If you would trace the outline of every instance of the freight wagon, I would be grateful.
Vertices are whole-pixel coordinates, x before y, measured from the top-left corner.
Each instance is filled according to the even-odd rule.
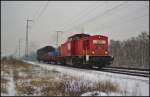
[[[56,56],[60,55],[59,54],[57,49],[52,46],[46,46],[37,50],[37,59],[40,63],[40,61],[51,63],[52,62],[56,62]]]

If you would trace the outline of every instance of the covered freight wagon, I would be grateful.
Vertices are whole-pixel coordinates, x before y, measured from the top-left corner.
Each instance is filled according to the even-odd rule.
[[[37,60],[39,61],[43,60],[41,61],[48,61],[50,57],[50,54],[48,54],[55,51],[55,48],[52,46],[46,46],[37,50]]]

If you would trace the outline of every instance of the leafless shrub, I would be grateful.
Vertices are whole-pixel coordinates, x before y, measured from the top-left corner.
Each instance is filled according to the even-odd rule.
[[[79,96],[84,93],[87,92],[94,91],[94,90],[98,91],[109,92],[115,92],[119,91],[119,89],[117,85],[115,85],[112,83],[108,81],[104,82],[100,82],[92,85],[91,87],[89,84],[89,83],[77,81],[73,80],[75,81],[64,80],[60,82],[52,82],[53,85],[48,86],[44,91],[48,90],[47,91],[46,95],[49,96],[55,96],[59,95],[64,96]]]
[[[104,81],[102,82],[103,81],[99,82],[93,85],[96,86],[95,89],[96,90],[97,90],[108,93],[109,92],[118,92],[119,91],[119,87],[118,84],[113,83],[109,81]]]
[[[60,72],[54,69],[50,70],[54,73],[60,73]]]
[[[7,88],[8,87],[7,84],[8,80],[3,78],[1,78],[1,92],[4,93],[8,93]]]
[[[16,90],[17,88],[17,93],[18,95],[22,95],[26,94],[29,95],[33,95],[35,91],[36,90],[32,87],[34,86],[26,85],[22,87],[21,85],[17,85]]]
[[[1,83],[7,83],[8,81],[8,80],[2,77],[1,78]]]
[[[79,96],[84,93],[87,92],[95,91],[110,92],[116,92],[119,90],[119,86],[114,83],[110,82],[111,81],[93,83],[91,82],[83,81],[78,78],[70,76],[66,75],[68,74],[63,74],[56,70],[57,69],[47,70],[43,69],[40,67],[33,66],[30,64],[25,63],[19,60],[13,59],[9,59],[7,63],[8,65],[6,66],[11,67],[12,70],[13,68],[13,77],[16,82],[16,87],[17,95],[35,95],[39,93],[40,96]],[[27,76],[20,75],[19,72],[23,73]],[[13,65],[7,66],[10,64],[14,64]],[[58,79],[55,78],[57,77]],[[34,69],[35,68],[37,69]]]
[[[1,93],[6,93],[7,94],[8,93],[7,89],[7,85],[5,84],[1,84]]]

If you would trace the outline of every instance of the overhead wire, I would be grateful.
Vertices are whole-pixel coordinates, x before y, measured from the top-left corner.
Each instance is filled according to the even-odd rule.
[[[102,13],[104,14],[101,13],[90,19],[88,19],[88,20],[78,24],[79,25],[77,26],[82,25],[86,23],[90,22],[96,19],[97,17],[98,19],[101,15],[102,18],[106,13],[112,12],[111,11],[118,8],[122,6],[129,1],[125,1],[122,3],[117,5],[112,8],[109,9],[104,12]],[[74,28],[74,26],[69,29],[65,31],[69,31]]]
[[[49,1],[47,1],[45,5],[35,20],[38,21],[39,19],[46,9],[49,3]]]
[[[145,13],[145,14],[131,19],[129,19],[123,22],[121,22],[116,25],[112,25],[111,28],[114,26],[121,25],[121,24],[130,23],[136,20],[140,20],[138,19],[145,17],[147,15],[149,15],[149,13]]]
[[[100,5],[96,6],[95,7],[91,9],[91,7],[86,8],[75,16],[73,16],[75,17],[67,21],[69,23],[65,23],[63,24],[68,24],[66,26],[69,27],[67,26],[74,23],[74,21],[79,20],[79,18],[83,17],[88,14],[92,12],[94,10],[100,6]],[[98,1],[95,3],[93,4],[98,4]],[[63,27],[65,28],[67,27]],[[83,14],[83,15],[82,16],[82,14]],[[74,18],[75,18],[75,19],[74,20]]]
[[[100,5],[95,7],[89,11],[83,14],[85,15],[81,15],[83,16],[81,17],[81,16],[78,18],[77,17],[76,22],[77,20],[78,19],[80,22],[80,18],[85,18],[83,17],[86,15],[90,15],[88,14],[92,12],[90,11],[92,11],[99,7]],[[106,11],[104,12],[107,13],[108,11],[112,11],[112,9],[115,9],[121,6],[126,3],[128,2],[126,1],[122,3],[117,5],[118,6],[112,7],[114,8],[109,9]],[[69,28],[69,30],[65,30],[64,32],[66,32],[70,30]],[[74,28],[73,26],[71,29]],[[75,22],[74,20],[73,22]],[[71,24],[71,23],[70,22],[70,24]]]
[[[32,19],[35,20],[36,17],[39,12],[40,9],[42,9],[42,6],[40,6],[35,12],[35,14],[34,14]]]
[[[49,1],[47,1],[43,8],[41,7],[37,10],[35,16],[34,14],[33,18],[34,26],[38,21],[39,19],[47,8],[49,4]],[[41,12],[40,10],[39,13],[38,15],[38,10],[41,9],[42,8]],[[32,27],[33,29],[33,26]]]
[[[68,24],[62,27],[64,28],[64,29],[69,26],[76,20],[78,20],[78,18],[82,17],[82,15],[86,14],[94,10],[101,5],[97,5],[99,6],[95,6],[95,7],[91,9],[92,8],[88,6],[88,7],[79,12],[77,15],[73,16],[74,17],[68,20],[64,23],[62,24]],[[94,4],[90,5],[91,6],[99,3],[96,2],[98,2],[97,0]],[[64,32],[63,30],[62,32]],[[62,35],[62,37],[63,37],[63,36]]]
[[[123,19],[125,20],[121,19],[120,20],[117,18],[116,22],[117,20],[117,22],[114,23],[117,23],[117,25],[118,25],[122,23],[124,23],[129,21],[129,22],[133,20],[135,20],[139,18],[141,18],[147,15],[148,14],[150,13],[145,13],[144,15],[131,18],[127,19],[126,18],[126,16],[124,16],[125,19]],[[136,8],[135,13],[137,13],[137,11],[142,10],[146,7],[141,7],[143,8],[137,9]],[[109,26],[105,25],[104,27],[107,27],[107,29],[110,27],[112,27],[116,25],[116,24],[114,25],[110,25],[112,26],[107,25]],[[106,25],[106,23],[109,24],[109,20],[108,22],[105,22]],[[119,21],[121,21],[121,22],[118,23],[118,22]],[[133,11],[132,14],[134,14]],[[124,22],[124,21],[125,21],[126,22]]]
[[[81,23],[78,24],[81,25],[94,20],[97,18],[104,16],[105,16],[105,14],[110,12],[115,9],[118,8],[128,2],[126,1],[122,3],[117,5],[117,6],[112,7],[114,8],[109,9],[102,13],[104,14],[101,14],[101,13],[95,16],[95,17]],[[81,21],[78,19],[82,17],[81,16],[84,18],[83,16],[84,16],[89,13],[93,10],[97,8],[99,6],[97,6],[95,7],[86,13],[83,14],[85,15],[79,15],[76,19],[76,16],[75,19],[70,19],[73,21],[69,23],[68,24],[68,25],[72,23],[73,22],[75,22],[74,20],[76,20],[76,22],[79,21]],[[46,9],[48,5],[48,2],[47,2],[40,13],[36,19],[37,20],[40,18],[42,14]],[[72,27],[68,30],[65,31],[68,31],[74,28],[74,26]],[[88,9],[84,9],[83,11],[84,11]],[[82,14],[82,11],[81,12]]]

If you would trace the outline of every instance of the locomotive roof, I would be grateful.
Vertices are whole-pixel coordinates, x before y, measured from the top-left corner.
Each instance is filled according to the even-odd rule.
[[[73,39],[85,37],[89,37],[91,35],[87,34],[82,34],[84,33],[80,34],[76,34],[69,37],[67,38],[70,39],[72,38]]]

